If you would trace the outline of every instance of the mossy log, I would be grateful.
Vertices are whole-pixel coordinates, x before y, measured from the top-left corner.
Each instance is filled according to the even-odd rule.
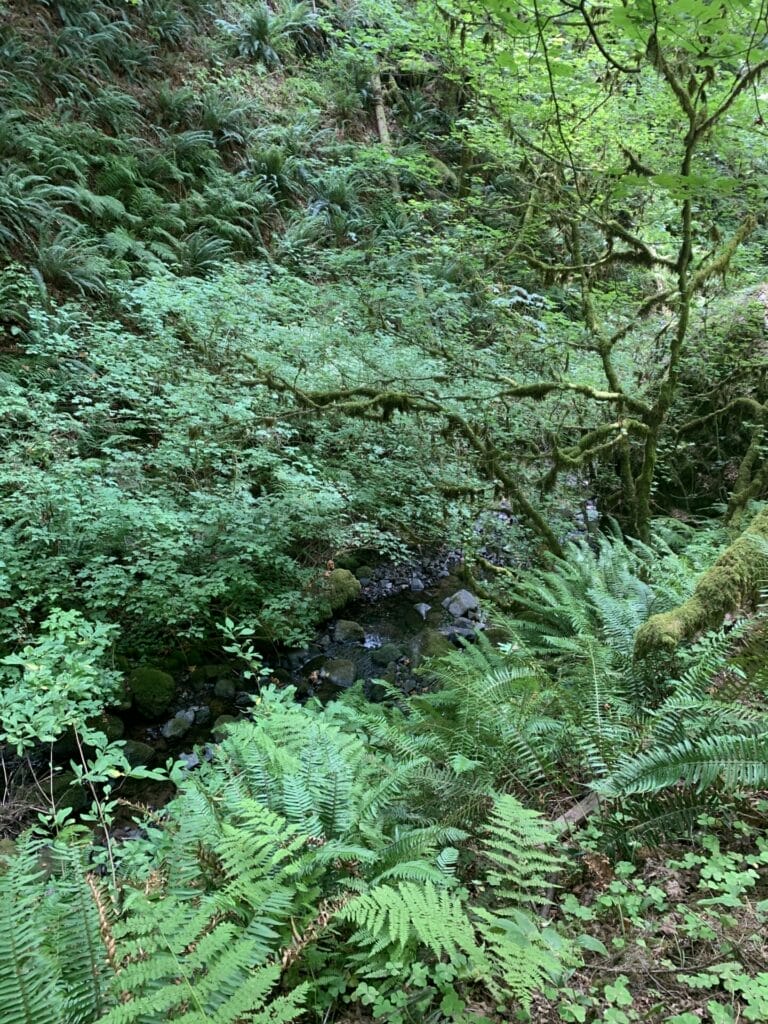
[[[699,632],[720,626],[728,613],[753,604],[756,600],[760,590],[768,581],[768,507],[757,515],[746,530],[730,545],[700,578],[690,599],[673,610],[653,616],[638,629],[635,638],[635,657],[639,659],[655,653],[672,652],[681,643],[692,638]]]

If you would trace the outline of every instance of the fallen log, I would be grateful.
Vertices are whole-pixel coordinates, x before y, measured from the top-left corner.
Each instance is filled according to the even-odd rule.
[[[728,613],[754,606],[762,588],[768,585],[768,507],[757,514],[745,531],[728,547],[699,579],[690,599],[672,610],[652,616],[636,631],[634,653],[636,659],[642,659],[657,653],[671,653],[681,644],[703,631],[719,627]]]

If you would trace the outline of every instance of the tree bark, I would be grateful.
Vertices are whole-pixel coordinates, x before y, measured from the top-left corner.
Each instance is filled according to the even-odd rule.
[[[700,578],[690,599],[673,610],[653,616],[638,629],[635,638],[635,659],[642,659],[656,653],[671,653],[681,644],[705,630],[719,627],[728,613],[753,605],[768,578],[768,508],[758,513],[749,526],[720,556]]]

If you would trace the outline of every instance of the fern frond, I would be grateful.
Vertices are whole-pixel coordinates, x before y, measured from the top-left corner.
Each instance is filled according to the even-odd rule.
[[[565,857],[550,851],[557,840],[557,833],[553,826],[536,811],[526,808],[515,798],[508,794],[497,795],[481,844],[483,855],[489,861],[488,882],[495,889],[497,897],[508,907],[516,908],[545,902],[554,877],[564,869]]]
[[[429,950],[435,957],[456,956],[461,952],[476,958],[479,952],[472,929],[459,898],[446,888],[438,888],[431,880],[421,884],[405,881],[396,886],[382,885],[350,901],[339,913],[340,919],[355,924],[359,930],[349,941],[372,947],[371,953],[377,953],[389,946],[404,949],[407,945],[417,943]]]
[[[628,759],[607,779],[594,788],[603,795],[610,798],[642,793],[650,793],[681,784],[697,787],[699,791],[720,782],[730,790],[761,787],[768,781],[768,734],[764,732],[754,736],[726,735],[705,738],[698,741],[686,740],[670,748],[653,749]]]
[[[484,943],[484,953],[488,963],[485,979],[489,989],[500,1003],[504,1004],[511,1000],[521,1003],[525,1009],[530,1008],[533,995],[547,984],[557,982],[562,975],[564,967],[574,960],[570,946],[553,927],[541,928],[533,918],[521,911],[515,911],[502,919],[484,908],[478,908],[475,912],[477,926]]]

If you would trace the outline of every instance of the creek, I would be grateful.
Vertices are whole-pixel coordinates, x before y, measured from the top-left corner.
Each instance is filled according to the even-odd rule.
[[[265,680],[279,686],[295,686],[299,700],[316,698],[325,703],[359,681],[370,700],[382,699],[384,689],[378,681],[384,680],[407,694],[427,684],[416,671],[426,658],[443,653],[462,638],[471,640],[485,625],[478,600],[461,579],[459,554],[451,551],[428,563],[398,567],[383,565],[368,578],[363,577],[361,596],[321,627],[307,647],[271,651],[264,659],[272,674]],[[229,722],[247,713],[258,687],[244,677],[242,661],[232,659],[191,666],[176,675],[176,692],[167,709],[153,720],[131,710],[120,715],[130,760],[148,759],[150,747],[154,760],[164,761],[171,755],[195,764],[200,747],[219,737]],[[114,715],[109,718],[115,733],[122,731]]]

